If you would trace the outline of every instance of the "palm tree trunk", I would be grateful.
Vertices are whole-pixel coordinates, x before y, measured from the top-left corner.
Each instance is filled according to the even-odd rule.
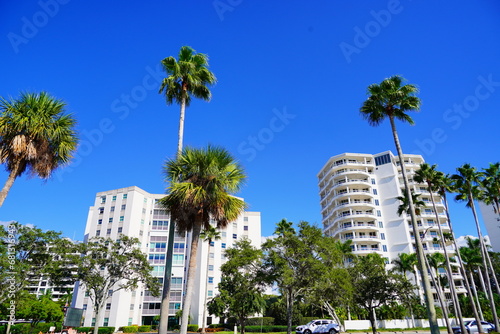
[[[486,248],[485,252],[489,266],[492,276],[492,277],[494,281],[497,292],[500,296],[500,287],[498,284],[498,282],[494,268],[491,261],[491,258],[487,249]]]
[[[434,198],[432,191],[431,185],[432,184],[428,183],[428,191],[429,191],[433,208],[435,214],[436,222],[437,223],[441,241],[443,248],[445,259],[446,271],[447,271],[450,289],[456,316],[459,321],[462,333],[466,333],[466,329],[464,323],[461,311],[455,284],[452,270],[443,233],[442,228],[440,223]]]
[[[190,254],[188,270],[187,277],[187,282],[186,293],[184,297],[184,302],[182,308],[182,318],[181,323],[180,334],[187,334],[187,326],[188,326],[190,310],[192,298],[192,294],[194,287],[194,280],[197,268],[196,264],[196,260],[199,241],[201,229],[201,220],[196,222],[192,230],[192,236]]]
[[[483,312],[482,314],[482,309],[480,304],[479,297],[477,291],[476,286],[474,282],[472,271],[469,272],[470,279],[472,283],[472,288],[474,295],[470,294],[471,302],[472,303],[474,304],[474,298],[477,303],[478,307],[478,312],[480,316],[480,318],[476,318],[476,320],[479,319],[484,319]]]
[[[467,274],[456,240],[451,221],[450,217],[449,210],[446,193],[446,189],[442,188],[442,194],[445,206],[448,224],[449,224],[452,235],[453,242],[456,254],[459,261],[460,271],[465,281],[465,286],[471,302],[471,307],[475,318],[477,323],[480,323],[483,318],[481,311],[480,317],[479,318],[478,310],[474,301],[474,298],[471,290],[471,286],[468,281]],[[464,324],[463,317],[460,324],[462,333],[467,333],[464,329],[465,325]],[[476,287],[473,285],[474,289]]]
[[[0,206],[1,208],[14,182],[18,175],[18,173],[20,169],[20,165],[18,162],[14,167],[9,174],[8,178],[5,183],[4,186],[0,192]]]
[[[475,207],[474,200],[471,193],[468,194],[476,225],[477,229],[478,237],[480,241],[480,247],[483,260],[483,264],[485,269],[486,277],[486,281],[488,289],[488,295],[495,328],[500,328],[499,321],[497,315],[496,308],[493,295],[491,286],[491,282],[489,278],[489,273],[487,265],[486,258],[484,240],[481,232],[477,215]],[[481,329],[479,327],[480,324],[478,324],[478,328],[481,334],[485,332]]]
[[[172,271],[173,257],[173,250],[175,234],[175,224],[171,219],[169,227],[167,246],[166,262],[165,269],[163,285],[162,298],[160,313],[160,319],[158,331],[159,334],[167,334],[168,327],[169,313],[170,298],[171,282]]]
[[[206,333],[206,328],[205,330],[206,324],[206,317],[207,299],[208,283],[209,265],[211,241],[212,240],[208,239],[207,262],[206,266],[207,265],[205,281],[205,289],[204,306],[203,310],[202,327],[203,325],[201,332],[204,334]]]
[[[416,251],[424,290],[425,300],[428,316],[430,326],[431,334],[438,334],[440,333],[435,311],[433,294],[432,293],[425,261],[425,256],[423,252],[422,243],[420,239],[420,235],[418,229],[416,216],[410,189],[408,183],[403,155],[393,116],[389,116],[390,121],[395,144],[398,154],[403,178],[406,194],[408,199],[412,225],[415,238]]]
[[[426,264],[428,268],[430,268],[429,272],[430,272],[432,282],[433,282],[436,292],[437,297],[442,309],[443,315],[444,320],[449,334],[453,333],[453,331],[449,322],[448,317],[448,311],[442,288],[439,281],[439,277],[437,277],[437,267],[435,271],[434,272],[434,268],[431,267],[428,261],[427,257],[425,257]]]
[[[186,102],[184,97],[181,102],[180,111],[179,123],[178,140],[177,156],[179,157],[182,152],[183,146],[183,140],[184,124],[185,114]]]

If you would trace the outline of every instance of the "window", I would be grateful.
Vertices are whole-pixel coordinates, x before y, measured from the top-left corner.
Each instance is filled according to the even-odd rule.
[[[213,290],[208,290],[207,295],[208,297],[212,297],[213,295]]]
[[[134,310],[135,304],[130,304],[130,310]]]
[[[180,289],[182,286],[182,278],[180,277],[172,277],[171,282],[171,289]]]
[[[214,277],[208,277],[208,282],[209,284],[213,284],[214,282]]]
[[[96,236],[100,236],[100,232],[102,231],[98,230],[96,232]]]
[[[168,228],[168,221],[163,221],[153,220],[152,225],[152,230],[167,230]],[[140,221],[143,223],[144,221],[145,220]]]
[[[244,227],[244,231],[248,231],[248,227],[246,224]]]
[[[211,241],[210,243],[210,247],[211,245],[213,248],[214,244],[214,241]]]
[[[106,310],[110,310],[111,308],[111,303],[107,303],[106,306]]]
[[[116,201],[116,197],[118,197],[116,195],[112,197],[112,201]]]
[[[109,322],[109,318],[104,318],[103,326],[108,326]]]
[[[382,240],[385,240],[385,233],[381,233],[380,236]]]
[[[110,212],[114,212],[115,210],[115,206],[113,206],[110,208]]]
[[[91,327],[95,326],[96,319],[94,318],[92,318],[91,326],[93,326]]]
[[[209,258],[214,258],[214,253],[212,252],[209,253]]]
[[[111,228],[109,228],[108,230],[107,228],[107,234],[106,232],[107,235],[111,234]]]
[[[374,199],[376,200],[374,201],[376,206],[379,206],[379,200],[378,199]]]
[[[100,207],[99,210],[98,208],[99,214],[103,214],[104,212],[104,207]]]
[[[375,179],[372,178],[371,180],[371,184],[375,185],[376,183]]]
[[[222,233],[221,231],[221,237],[225,238],[227,234],[224,230]]]
[[[99,219],[98,222],[99,225],[103,224],[102,223],[102,219]]]
[[[82,310],[87,310],[87,304],[83,304],[82,308],[84,309]]]
[[[155,276],[163,276],[164,274],[165,266],[153,266],[152,275]]]
[[[122,205],[121,206],[121,210],[125,210],[126,209],[126,205],[124,204]]]
[[[123,222],[124,220],[124,216],[120,216],[120,220],[118,221]]]
[[[123,194],[123,198],[122,196],[123,199],[127,199],[127,194]]]
[[[391,162],[391,159],[389,154],[386,154],[381,156],[375,157],[375,162],[376,166],[377,166],[389,163]]]
[[[143,214],[146,214],[146,208],[143,208],[142,211]]]
[[[118,233],[122,233],[123,229],[123,227],[118,227]]]
[[[175,314],[179,309],[180,311],[181,304],[182,303],[169,303],[169,314]]]
[[[150,245],[150,251],[153,252],[165,252],[166,248],[166,243],[164,242],[151,242]]]
[[[221,243],[221,248],[225,249],[226,247],[226,243]]]
[[[244,217],[244,221],[247,222],[248,222],[248,217]]]
[[[208,269],[209,271],[213,271],[214,270],[214,266],[212,265],[208,265]]]
[[[379,210],[377,210],[377,216],[380,217],[381,217],[381,211]]]
[[[144,203],[147,203],[147,198],[144,198]]]
[[[166,256],[165,254],[149,254],[148,259],[149,259],[149,263],[154,264],[165,264],[165,260]]]
[[[237,228],[237,223],[235,222],[233,222],[232,226],[233,224],[233,228]]]
[[[108,222],[111,223],[113,222],[113,218],[109,218]]]
[[[373,193],[374,195],[378,195],[377,189],[373,189]]]
[[[171,262],[175,265],[183,265],[184,261],[184,255],[182,254],[173,254],[173,262]]]
[[[233,234],[233,239],[237,239],[237,234]]]
[[[111,289],[109,290],[108,291],[108,297],[111,297],[113,293],[113,290]]]
[[[101,196],[101,204],[104,204],[106,201],[106,196]]]
[[[174,245],[173,252],[176,253],[180,253],[184,254],[185,244],[183,243],[174,243]]]
[[[386,245],[382,245],[383,251],[386,252],[387,252],[387,246]]]

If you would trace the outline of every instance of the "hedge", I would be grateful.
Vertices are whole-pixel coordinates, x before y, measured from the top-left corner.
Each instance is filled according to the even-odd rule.
[[[151,332],[151,326],[149,325],[143,325],[138,328],[138,332]]]
[[[248,332],[261,332],[265,333],[274,332],[286,332],[288,328],[287,326],[273,325],[269,326],[245,326],[245,331]]]
[[[190,332],[197,332],[199,327],[197,324],[189,324],[187,327],[187,331]]]
[[[99,327],[98,330],[98,334],[111,334],[115,332],[115,327]],[[78,327],[74,329],[80,333],[88,333],[93,332],[94,327]]]
[[[247,319],[246,324],[248,326],[262,326],[260,325],[266,326],[270,326],[274,325],[274,318],[272,317],[253,317],[255,318],[251,318]]]
[[[224,324],[211,324],[207,326],[209,327],[207,328],[224,328]]]

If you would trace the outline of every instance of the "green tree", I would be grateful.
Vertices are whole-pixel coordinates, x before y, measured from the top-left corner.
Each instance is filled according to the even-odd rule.
[[[419,235],[415,213],[407,178],[402,149],[400,143],[395,122],[396,119],[413,125],[415,121],[406,113],[410,111],[418,111],[421,103],[419,98],[414,95],[418,92],[416,86],[408,84],[402,85],[404,79],[400,76],[395,75],[384,80],[379,84],[372,84],[368,88],[369,97],[363,104],[360,110],[361,114],[368,122],[371,126],[377,126],[381,124],[385,118],[389,118],[393,136],[400,163],[406,195],[409,200],[409,211],[414,232],[419,268],[422,278],[426,305],[432,334],[439,334],[439,329],[434,306],[434,302],[428,275],[421,241],[417,236]]]
[[[299,222],[298,231],[290,231],[277,235],[277,237],[268,239],[262,246],[266,255],[263,266],[270,284],[276,283],[281,293],[284,297],[286,301],[287,315],[287,333],[290,334],[292,330],[292,324],[294,305],[296,299],[312,287],[316,279],[314,272],[318,265],[319,260],[318,241],[322,236],[322,231],[317,227],[309,225],[307,222]],[[280,230],[280,224],[283,225],[283,219],[277,227]]]
[[[65,102],[56,99],[45,92],[38,93],[22,93],[19,99],[8,99],[0,98],[0,162],[4,164],[9,175],[4,187],[0,192],[0,207],[2,206],[16,178],[27,172],[31,175],[46,179],[50,177],[52,172],[60,166],[69,162],[77,145],[77,137],[74,129],[76,122],[72,116],[64,113]]]
[[[237,241],[233,247],[226,250],[227,261],[221,267],[222,276],[221,281],[218,285],[219,294],[209,302],[209,312],[220,317],[234,317],[238,319],[241,334],[245,334],[245,325],[248,318],[253,315],[258,313],[262,313],[265,308],[266,302],[263,294],[265,285],[263,283],[261,269],[263,254],[261,250],[253,247],[247,237]]]
[[[209,228],[201,232],[200,236],[203,240],[207,242],[208,246],[207,253],[207,268],[206,273],[205,292],[204,305],[203,309],[202,324],[202,333],[206,333],[206,315],[207,299],[208,297],[206,292],[208,289],[208,281],[210,254],[210,249],[212,246],[212,242],[221,238],[221,234],[214,226],[209,226]]]
[[[139,283],[143,283],[146,289],[150,291],[153,296],[159,296],[159,284],[156,278],[152,276],[152,268],[145,255],[138,246],[139,242],[138,238],[131,238],[124,235],[118,240],[113,240],[109,238],[95,237],[86,242],[79,245],[79,250],[82,255],[77,262],[78,279],[83,287],[89,295],[89,297],[93,304],[93,309],[95,313],[95,320],[94,333],[98,333],[100,318],[102,311],[108,297],[120,290],[132,290],[137,288]]]
[[[184,46],[180,49],[177,60],[171,56],[163,59],[161,62],[163,68],[167,75],[163,80],[158,93],[164,93],[167,106],[175,103],[180,105],[180,112],[178,138],[177,157],[181,156],[183,145],[183,139],[185,110],[190,104],[192,96],[207,101],[211,99],[211,92],[207,86],[212,85],[216,83],[216,77],[208,68],[208,56],[201,53],[197,53],[190,47]],[[169,228],[169,236],[167,248],[166,263],[161,309],[161,315],[159,329],[159,334],[166,334],[168,325],[169,300],[170,294],[170,283],[172,267],[173,251],[173,242],[175,231],[175,225],[171,224]]]
[[[481,181],[481,186],[483,189],[483,193],[482,200],[485,204],[494,206],[493,207],[494,212],[498,215],[500,215],[500,162],[495,163],[490,163],[489,167],[484,170],[483,174],[483,178]]]
[[[52,285],[57,286],[62,286],[74,283],[75,278],[71,271],[71,267],[64,264],[73,260],[71,254],[74,246],[69,240],[61,238],[61,233],[50,230],[44,231],[38,228],[22,225],[16,222],[12,222],[5,226],[0,226],[0,304],[7,299],[10,299],[20,291],[26,288],[31,277],[47,276],[50,280]]]
[[[468,287],[471,286],[472,290],[469,287],[468,294],[471,298],[468,300],[471,304],[472,309],[474,314],[480,319],[484,319],[479,298],[477,291],[476,284],[473,273],[477,271],[479,273],[480,268],[483,264],[479,246],[471,247],[473,243],[471,239],[467,238],[468,247],[462,247],[459,249],[459,253],[462,260],[462,265],[467,278],[468,273]],[[478,273],[478,281],[480,279]],[[478,306],[476,309],[476,302]],[[471,297],[474,296],[474,299]]]
[[[35,295],[25,294],[24,299],[18,304],[20,308],[16,309],[18,318],[29,320],[32,328],[41,322],[60,322],[64,319],[64,314],[60,305],[52,300],[50,294],[45,294],[37,298]]]
[[[377,328],[375,318],[375,310],[383,305],[388,305],[392,302],[401,301],[401,296],[412,293],[413,287],[411,284],[402,284],[408,281],[402,276],[385,270],[384,258],[374,252],[357,258],[354,266],[349,269],[351,275],[354,288],[354,301],[368,312],[373,334],[377,334]]]
[[[394,265],[394,270],[395,270],[403,274],[404,277],[407,278],[407,272],[415,273],[415,267],[417,264],[417,260],[416,253],[400,253],[399,255],[398,253],[398,258],[392,260],[392,264]]]
[[[466,201],[466,207],[471,208],[473,214],[480,243],[481,254],[483,259],[483,263],[487,278],[488,290],[491,311],[493,315],[495,327],[500,328],[495,305],[491,284],[489,277],[489,269],[487,263],[487,253],[480,227],[474,201],[482,197],[482,193],[479,186],[481,178],[481,174],[473,167],[469,164],[465,164],[458,168],[457,169],[458,174],[455,174],[451,177],[454,182],[454,191],[458,193],[455,198],[456,201]],[[479,332],[484,332],[479,321],[478,326]]]
[[[165,172],[170,185],[167,190],[168,195],[160,201],[170,212],[172,223],[176,224],[178,232],[192,232],[187,279],[187,286],[183,306],[184,311],[181,324],[181,334],[186,334],[196,270],[196,259],[201,228],[208,229],[212,219],[218,228],[224,228],[228,223],[237,219],[242,213],[246,206],[243,200],[230,195],[239,191],[246,177],[243,169],[225,149],[217,147],[209,146],[205,149],[185,148],[179,157],[166,161]]]

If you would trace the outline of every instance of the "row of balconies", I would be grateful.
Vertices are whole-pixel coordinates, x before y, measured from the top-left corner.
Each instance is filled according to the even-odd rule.
[[[335,162],[326,170],[323,173],[319,178],[320,184],[324,179],[324,178],[328,176],[332,170],[335,170],[342,167],[352,166],[361,167],[366,167],[367,172],[371,171],[374,165],[373,160],[369,159],[365,161],[360,161],[353,159],[340,159]]]

